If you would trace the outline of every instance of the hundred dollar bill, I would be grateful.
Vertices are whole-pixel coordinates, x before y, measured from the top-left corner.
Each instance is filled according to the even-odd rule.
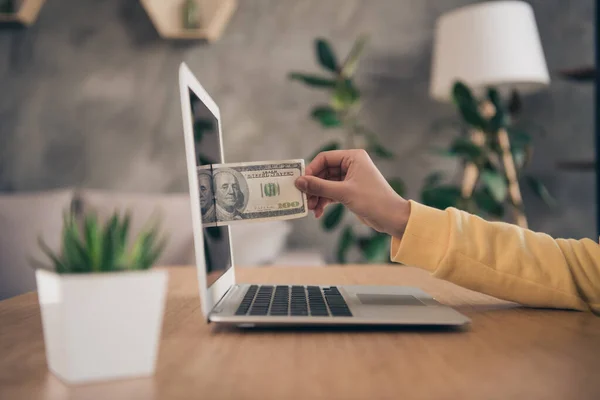
[[[304,175],[304,159],[292,160],[252,162],[242,163],[214,164],[201,166],[197,169],[200,194],[200,200],[202,219],[204,226],[212,226],[229,225],[249,221],[260,221],[299,218],[306,216],[308,212],[306,195],[295,187],[295,180],[300,176]]]

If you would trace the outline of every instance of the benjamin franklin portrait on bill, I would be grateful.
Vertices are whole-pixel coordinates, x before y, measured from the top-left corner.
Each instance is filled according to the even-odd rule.
[[[198,171],[198,179],[202,220],[205,223],[212,223],[216,222],[216,212],[215,205],[213,181],[210,170],[201,170]]]
[[[247,195],[247,185],[240,185],[240,180],[244,180],[243,176],[236,171],[228,168],[219,168],[214,171],[213,179],[215,191],[216,215],[218,221],[222,221],[239,220],[243,219],[243,211],[246,205]]]

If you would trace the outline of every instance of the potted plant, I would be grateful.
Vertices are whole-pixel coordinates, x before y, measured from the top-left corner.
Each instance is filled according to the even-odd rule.
[[[345,140],[334,140],[324,144],[306,160],[311,161],[319,152],[342,149],[364,148],[375,161],[380,160],[394,161],[395,155],[388,146],[381,143],[378,135],[362,123],[359,118],[362,104],[361,93],[355,82],[357,67],[368,42],[368,35],[360,35],[354,42],[347,56],[341,62],[329,41],[321,37],[314,39],[314,54],[324,74],[317,74],[301,72],[291,72],[288,78],[300,82],[308,87],[324,91],[328,94],[328,103],[315,104],[310,111],[310,118],[314,120],[325,130],[342,129]],[[325,231],[331,232],[337,229],[340,233],[337,244],[336,261],[341,264],[352,262],[381,263],[390,262],[389,254],[390,236],[363,226],[356,218],[344,221],[346,214],[345,207],[338,203],[327,208],[321,223]],[[405,183],[400,177],[387,178],[391,187],[400,195],[405,195]],[[352,251],[360,253],[358,259],[349,260]]]
[[[448,149],[435,149],[441,155],[457,158],[465,167],[460,184],[444,183],[444,174],[440,171],[435,171],[426,178],[421,193],[422,203],[442,210],[448,207],[454,207],[476,214],[485,219],[511,221],[508,216],[508,211],[512,211],[512,222],[524,228],[528,227],[521,191],[523,184],[528,184],[534,193],[548,206],[554,206],[557,202],[541,180],[526,171],[533,152],[532,139],[518,118],[522,107],[522,102],[518,93],[514,90],[508,99],[503,99],[496,87],[488,87],[484,96],[476,97],[474,91],[463,81],[455,81],[452,90],[452,98],[464,126],[463,134],[454,139]]]
[[[147,376],[154,373],[162,324],[168,275],[166,271],[150,269],[162,251],[166,241],[158,237],[156,226],[148,227],[128,247],[129,213],[122,217],[117,212],[102,226],[94,214],[89,214],[79,221],[74,212],[65,212],[60,252],[55,253],[40,239],[40,246],[51,261],[51,267],[37,268],[36,275],[39,303],[41,310],[46,356],[49,370],[66,383],[79,383],[111,379]]]

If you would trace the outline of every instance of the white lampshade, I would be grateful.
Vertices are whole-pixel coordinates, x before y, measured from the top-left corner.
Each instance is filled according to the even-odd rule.
[[[550,80],[533,11],[530,5],[522,1],[491,1],[475,4],[454,10],[440,17],[436,25],[433,52],[430,88],[430,94],[433,98],[443,101],[450,100],[452,87],[456,80],[461,80],[467,84],[477,93],[489,86],[496,86],[502,93],[516,88],[521,93],[533,92],[549,84]]]

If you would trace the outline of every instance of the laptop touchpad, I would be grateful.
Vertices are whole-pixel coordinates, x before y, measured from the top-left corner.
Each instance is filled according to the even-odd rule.
[[[361,303],[365,305],[389,305],[412,306],[424,306],[426,305],[413,296],[409,295],[380,294],[359,293],[358,292],[357,296]]]

